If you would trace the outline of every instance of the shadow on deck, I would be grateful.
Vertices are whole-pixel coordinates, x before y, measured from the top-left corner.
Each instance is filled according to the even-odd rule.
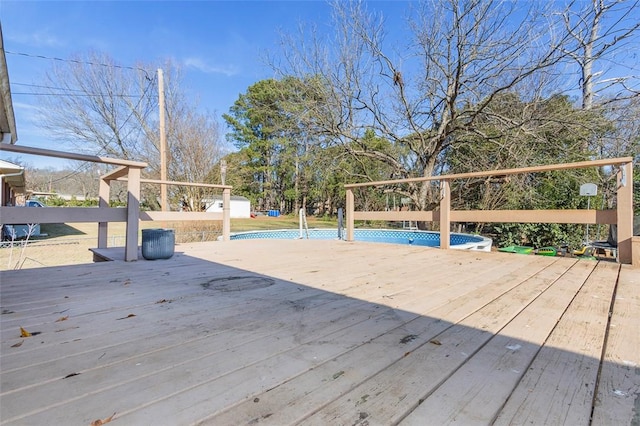
[[[165,261],[109,262],[87,265],[2,272],[2,358],[0,424],[87,424],[115,413],[112,424],[321,424],[543,424],[637,424],[640,387],[638,337],[640,270],[607,262],[590,262],[571,259],[438,250],[421,247],[329,241],[250,241],[180,245],[174,258]],[[20,327],[35,334],[21,339]]]

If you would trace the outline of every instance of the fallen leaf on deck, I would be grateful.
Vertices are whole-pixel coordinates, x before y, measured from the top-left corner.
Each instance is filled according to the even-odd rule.
[[[126,318],[136,317],[136,315],[132,313],[128,315],[125,317],[119,318],[116,320],[128,319]]]
[[[340,371],[336,373],[333,376],[333,378],[334,380],[339,378],[340,377],[346,373],[344,371]]]
[[[82,373],[71,373],[69,374],[62,379],[65,379],[70,378],[81,374]]]
[[[411,334],[413,335],[408,335],[402,338],[400,341],[401,344],[407,344],[418,338],[418,337],[419,336]]]
[[[24,341],[21,341],[11,346],[12,347],[16,348],[21,346],[22,345]]]
[[[74,326],[70,327],[61,329],[55,330],[56,334],[58,332],[63,332],[67,330],[76,329],[81,328],[78,326]]]
[[[69,317],[68,315],[63,317],[58,318],[55,322],[59,322],[66,321]]]
[[[25,338],[27,337],[31,337],[32,335],[33,334],[29,332],[22,327],[20,327],[21,337]]]
[[[104,425],[111,422],[114,417],[117,414],[115,413],[109,417],[103,420],[99,419],[98,420],[94,420],[90,425],[91,426],[99,426]]]
[[[442,345],[442,344],[439,340],[433,339],[434,340],[430,340],[429,343],[436,345]]]

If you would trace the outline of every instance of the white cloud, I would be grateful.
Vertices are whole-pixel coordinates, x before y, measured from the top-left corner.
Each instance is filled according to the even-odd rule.
[[[10,41],[34,47],[61,47],[67,44],[51,33],[46,29],[43,29],[32,33],[13,34],[7,37]]]
[[[237,67],[233,65],[227,65],[223,66],[217,65],[213,65],[206,63],[203,59],[195,57],[189,57],[184,60],[184,65],[188,68],[192,68],[200,71],[204,73],[213,74],[222,74],[226,76],[233,76],[239,73],[239,71]]]
[[[12,102],[14,109],[22,109],[26,110],[37,111],[38,109],[38,107],[32,104],[25,103],[21,102]]]

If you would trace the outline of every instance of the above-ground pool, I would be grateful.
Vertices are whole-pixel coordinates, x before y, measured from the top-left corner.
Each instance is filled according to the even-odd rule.
[[[353,238],[358,241],[389,243],[436,247],[440,247],[440,233],[431,231],[378,229],[355,229]],[[230,240],[259,239],[300,239],[302,234],[302,239],[338,239],[338,229],[315,229],[303,230],[301,234],[299,229],[281,229],[283,230],[253,231],[235,233],[230,236]],[[492,240],[483,236],[457,233],[450,233],[450,245],[452,249],[460,249],[486,251],[491,251]],[[341,236],[344,240],[344,231]]]

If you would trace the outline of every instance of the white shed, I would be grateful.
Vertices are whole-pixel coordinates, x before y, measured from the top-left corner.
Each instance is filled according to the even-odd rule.
[[[230,203],[230,218],[251,218],[251,211],[250,200],[241,196],[231,196]],[[217,195],[212,198],[203,200],[206,206],[206,212],[213,212],[222,213],[223,209],[223,201],[222,196]]]

